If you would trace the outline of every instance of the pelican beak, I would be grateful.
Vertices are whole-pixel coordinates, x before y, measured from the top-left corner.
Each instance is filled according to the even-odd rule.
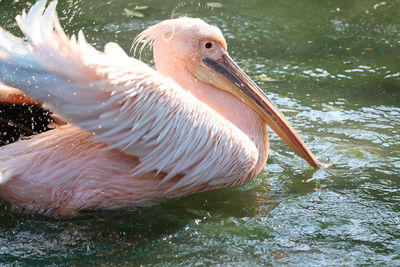
[[[301,138],[278,108],[256,84],[240,69],[226,52],[220,58],[216,59],[205,57],[202,60],[198,68],[194,71],[194,75],[199,79],[206,83],[211,84],[221,89],[231,93],[243,101],[255,111],[295,153],[307,161],[311,166],[316,167],[321,166],[317,159],[307,147]]]

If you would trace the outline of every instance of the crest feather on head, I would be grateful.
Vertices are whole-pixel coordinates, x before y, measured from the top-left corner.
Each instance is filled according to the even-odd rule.
[[[189,30],[192,32],[195,31],[204,34],[204,36],[210,35],[210,34],[221,39],[221,45],[226,48],[226,43],[221,31],[218,27],[208,24],[202,20],[197,18],[180,17],[180,18],[171,19],[165,20],[141,32],[134,40],[132,45],[132,49],[134,49],[134,56],[139,48],[139,55],[141,55],[144,49],[148,46],[152,48],[157,37],[163,34],[165,39],[172,39],[177,29],[184,31]],[[171,29],[168,31],[164,31],[169,28]]]
[[[166,20],[151,27],[143,31],[135,38],[133,42],[132,47],[134,50],[134,55],[136,55],[137,50],[139,47],[139,54],[141,55],[143,51],[147,46],[152,47],[153,47],[154,42],[156,37],[163,32],[164,29],[168,26],[166,22],[170,20]]]

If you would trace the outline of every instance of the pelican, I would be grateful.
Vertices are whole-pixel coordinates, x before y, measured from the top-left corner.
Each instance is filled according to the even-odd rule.
[[[59,117],[62,122],[55,128],[0,148],[0,197],[11,203],[14,207],[28,212],[56,216],[73,215],[83,210],[136,208],[153,205],[165,199],[178,197],[202,191],[241,185],[251,180],[259,174],[265,165],[269,147],[267,126],[273,129],[294,152],[315,167],[321,165],[280,111],[259,87],[239,68],[228,54],[226,42],[220,30],[199,19],[185,17],[163,21],[143,31],[135,40],[136,48],[141,49],[147,46],[152,47],[156,70],[137,59],[130,57],[115,43],[108,43],[103,52],[97,50],[86,41],[82,31],[68,38],[58,20],[55,0],[48,5],[42,0],[32,6],[27,14],[23,11],[15,20],[25,37],[21,39],[0,28],[0,82],[10,87],[0,94],[4,101],[39,103]]]

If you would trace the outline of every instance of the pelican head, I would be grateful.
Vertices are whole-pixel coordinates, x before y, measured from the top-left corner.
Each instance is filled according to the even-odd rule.
[[[153,47],[154,58],[157,69],[162,73],[168,73],[168,70],[163,68],[170,68],[172,61],[175,68],[182,68],[180,71],[186,72],[195,78],[220,90],[226,91],[240,99],[256,112],[268,126],[272,128],[285,143],[297,154],[308,162],[311,166],[315,167],[320,166],[319,162],[307,147],[304,142],[277,107],[257,85],[240,68],[228,54],[226,41],[220,29],[215,26],[210,25],[200,19],[183,17],[181,18],[166,20],[155,25],[142,32],[135,40],[136,45],[142,44],[141,51],[147,44]]]

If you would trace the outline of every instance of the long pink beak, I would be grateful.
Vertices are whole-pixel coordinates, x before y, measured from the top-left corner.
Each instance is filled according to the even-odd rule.
[[[209,68],[214,74],[220,76],[214,80],[220,85],[217,87],[223,87],[223,89],[229,91],[241,99],[260,115],[261,117],[277,134],[295,153],[307,161],[311,166],[316,167],[322,166],[319,162],[308,148],[299,135],[290,124],[283,114],[277,107],[268,97],[236,64],[226,52],[223,56],[217,59],[205,58],[202,60],[202,64]]]

